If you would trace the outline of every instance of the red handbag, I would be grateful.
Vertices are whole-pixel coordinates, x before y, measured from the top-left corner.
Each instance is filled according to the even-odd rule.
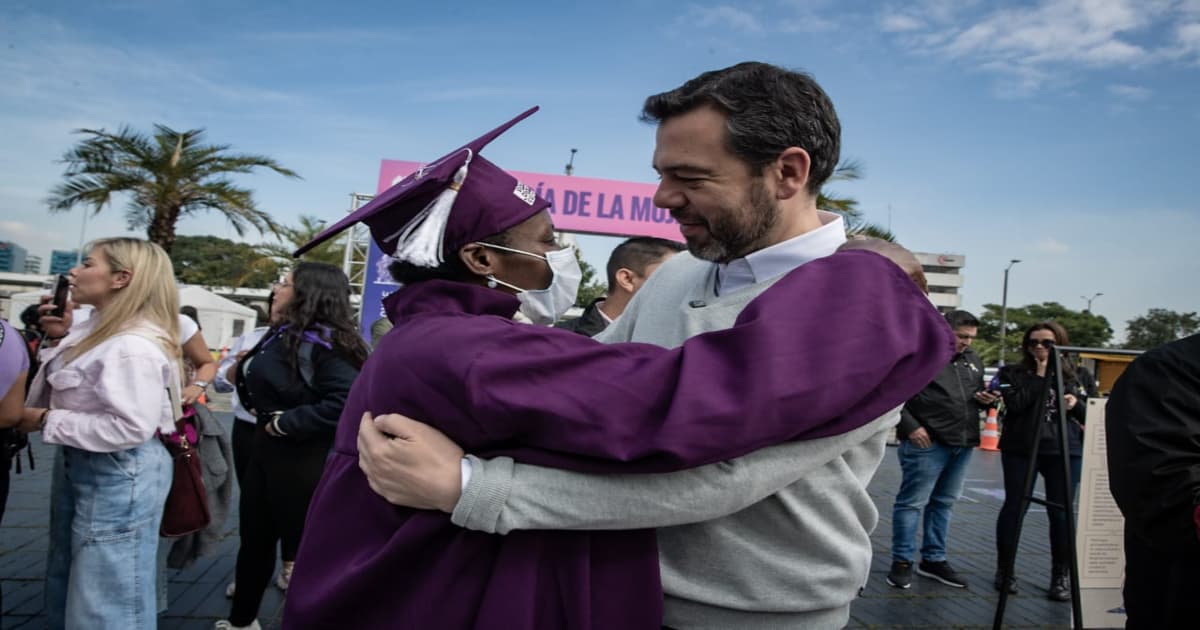
[[[206,490],[202,479],[201,464],[195,438],[188,438],[198,434],[189,418],[196,413],[189,407],[176,423],[177,432],[165,436],[160,433],[159,438],[172,457],[174,473],[172,483],[165,505],[160,531],[161,537],[180,537],[202,530],[211,522]]]

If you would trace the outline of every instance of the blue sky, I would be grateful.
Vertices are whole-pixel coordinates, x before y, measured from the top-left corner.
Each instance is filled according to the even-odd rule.
[[[266,173],[244,177],[262,207],[287,223],[302,213],[333,220],[347,210],[351,192],[373,193],[380,159],[429,160],[535,103],[543,110],[488,147],[488,158],[513,170],[560,173],[574,146],[577,175],[650,182],[653,128],[636,121],[642,100],[702,72],[753,59],[810,71],[831,95],[843,123],[843,157],[862,161],[867,177],[832,189],[859,200],[869,219],[892,227],[902,243],[916,250],[966,254],[964,307],[1000,301],[1002,271],[1010,258],[1023,259],[1010,276],[1009,305],[1056,300],[1078,310],[1097,291],[1093,309],[1109,318],[1120,335],[1125,321],[1153,307],[1200,312],[1199,200],[1200,94],[1200,0],[1096,0],[841,2],[834,0],[775,0],[731,3],[618,0],[574,6],[569,3],[270,2],[146,0],[76,2],[0,0],[0,240],[16,240],[38,255],[79,244],[81,211],[48,217],[43,201],[63,172],[58,160],[79,127],[207,128],[210,141],[232,144],[235,150],[269,154],[305,177],[301,182]],[[179,233],[237,237],[220,218],[211,216],[182,221]],[[88,222],[88,238],[125,233],[120,206]],[[586,259],[601,266],[616,240],[585,236],[581,241]]]

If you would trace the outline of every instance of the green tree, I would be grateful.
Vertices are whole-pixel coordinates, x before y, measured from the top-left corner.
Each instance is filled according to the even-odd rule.
[[[1105,347],[1111,339],[1113,331],[1107,319],[1088,311],[1074,311],[1056,302],[1045,303],[1007,308],[1007,331],[1005,337],[1005,363],[1020,362],[1022,355],[1021,342],[1025,330],[1033,324],[1044,321],[1054,321],[1064,326],[1068,333],[1071,345],[1085,347]],[[995,364],[999,357],[1000,321],[1001,310],[998,304],[985,304],[983,312],[979,314],[980,324],[975,349],[985,364]]]
[[[254,246],[212,236],[179,236],[171,253],[177,279],[183,283],[213,286],[268,288],[280,273],[282,267],[271,259],[263,257]]]
[[[262,255],[286,263],[292,262],[292,252],[316,237],[327,226],[324,221],[308,215],[301,215],[297,226],[279,226],[277,233],[280,238],[280,243],[267,243],[259,245],[258,249]],[[346,243],[350,233],[348,229],[340,235],[325,242],[302,255],[301,260],[326,263],[341,267],[344,261]]]
[[[595,300],[606,295],[607,291],[607,278],[602,276],[598,277],[595,268],[582,258],[579,248],[575,248],[575,254],[582,272],[582,277],[575,305],[580,307],[585,308]]]
[[[148,136],[125,126],[115,133],[90,129],[75,130],[85,138],[65,153],[62,161],[66,164],[65,181],[54,188],[47,202],[52,212],[67,211],[80,204],[98,214],[118,194],[129,194],[125,215],[129,229],[146,229],[148,238],[170,253],[176,240],[176,225],[180,219],[202,211],[220,212],[241,236],[249,225],[261,233],[275,232],[277,227],[270,215],[257,207],[250,190],[235,185],[229,175],[252,172],[256,168],[267,168],[288,177],[299,178],[297,174],[267,156],[229,153],[230,145],[205,144],[203,128],[179,132],[156,123],[154,135]]]
[[[874,237],[889,241],[895,241],[895,235],[884,227],[867,221],[863,218],[856,199],[849,197],[840,196],[831,191],[827,191],[823,188],[818,196],[817,203],[818,209],[836,213],[842,215],[845,222],[848,235],[857,235]],[[864,170],[860,162],[849,160],[840,162],[826,183],[860,180],[863,176]]]
[[[1196,312],[1182,313],[1160,308],[1150,308],[1147,314],[1127,321],[1127,335],[1124,348],[1148,350],[1158,346],[1187,336],[1200,330],[1200,320]]]

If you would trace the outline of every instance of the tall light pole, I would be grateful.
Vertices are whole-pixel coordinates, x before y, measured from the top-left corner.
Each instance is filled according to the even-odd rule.
[[[1084,299],[1086,301],[1087,305],[1084,311],[1086,313],[1090,313],[1093,300],[1098,297],[1104,295],[1102,292],[1098,292],[1089,297],[1085,296],[1081,296],[1081,299]]]
[[[575,155],[577,152],[577,148],[571,148],[570,151],[570,158],[564,169],[565,174],[569,176],[573,175],[574,168],[573,166],[573,162]]]
[[[1002,296],[1001,316],[999,349],[1000,349],[998,365],[1003,367],[1005,364],[1007,313],[1007,298],[1008,278],[1011,267],[1021,261],[1018,259],[1012,259],[1004,271],[1004,276]]]

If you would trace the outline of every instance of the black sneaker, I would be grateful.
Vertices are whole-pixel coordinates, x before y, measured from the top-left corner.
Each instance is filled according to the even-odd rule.
[[[887,583],[894,587],[905,589],[910,588],[912,579],[913,567],[912,562],[902,561],[893,561],[890,571],[886,578]]]
[[[926,561],[921,561],[917,569],[917,574],[927,577],[932,578],[952,587],[961,588],[966,588],[967,584],[966,580],[952,569],[947,561],[934,562]]]

